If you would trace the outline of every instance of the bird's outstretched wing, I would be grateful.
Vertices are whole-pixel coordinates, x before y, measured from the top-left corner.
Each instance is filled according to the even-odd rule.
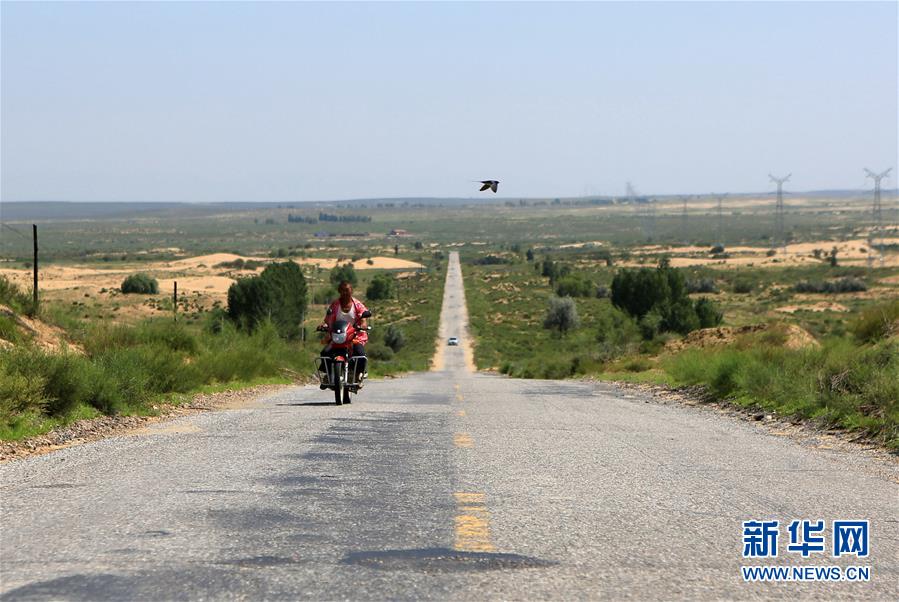
[[[498,181],[492,181],[490,185],[490,187],[495,194],[497,191],[498,185]]]
[[[480,191],[485,191],[492,188],[492,184],[488,182],[484,182],[482,186],[479,190]]]

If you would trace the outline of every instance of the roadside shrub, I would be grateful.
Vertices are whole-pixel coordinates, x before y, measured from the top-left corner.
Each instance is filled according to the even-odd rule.
[[[719,292],[718,288],[714,280],[710,278],[701,278],[687,281],[687,293],[703,293],[710,294]]]
[[[123,294],[158,294],[159,290],[158,281],[154,278],[144,273],[138,273],[127,276],[121,284],[121,290]]]
[[[545,329],[553,329],[558,330],[560,335],[579,327],[580,323],[576,305],[574,301],[571,297],[563,297],[551,296],[548,302],[549,305],[544,320],[543,325]]]
[[[14,319],[6,315],[0,314],[0,339],[14,343],[20,343],[25,337],[20,331]]]
[[[391,361],[394,356],[394,352],[390,347],[377,343],[371,343],[366,346],[366,355],[370,358],[377,361]]]
[[[289,361],[292,354],[291,350],[280,336],[272,321],[264,320],[258,324],[256,329],[248,335],[242,333],[230,324],[226,324],[221,333],[209,345],[207,350],[196,359],[195,364],[206,382],[217,382],[224,383],[237,380],[246,381],[260,377],[277,376]]]
[[[652,340],[660,333],[663,322],[663,316],[657,311],[654,310],[649,312],[640,319],[638,324],[641,335],[644,340]]]
[[[680,334],[686,334],[701,327],[700,322],[693,303],[688,299],[683,299],[670,305],[664,305],[660,307],[660,312],[663,319],[660,332],[676,332]]]
[[[488,255],[474,259],[471,264],[478,265],[503,265],[513,263],[510,259],[499,256],[488,254]]]
[[[366,296],[368,300],[380,300],[392,298],[394,294],[394,278],[388,274],[377,274],[372,280],[366,290]]]
[[[894,341],[886,341],[867,347],[860,347],[845,339],[833,339],[821,347],[792,350],[761,344],[747,349],[691,350],[679,354],[668,361],[668,369],[678,380],[687,384],[708,384],[716,396],[733,398],[739,403],[776,411],[784,415],[797,415],[856,430],[863,430],[884,440],[888,446],[899,449],[899,345]]]
[[[863,311],[852,327],[853,334],[860,342],[871,343],[899,334],[899,300],[894,300],[890,302],[871,307]]]
[[[598,327],[597,340],[599,344],[599,360],[608,361],[629,350],[641,337],[641,331],[633,319],[624,312],[614,307],[609,307],[607,311],[601,313],[595,318]]]
[[[715,255],[724,253],[725,252],[725,248],[724,246],[720,244],[715,244],[717,245],[712,246],[710,250],[710,253]]]
[[[739,279],[734,282],[733,287],[733,292],[739,294],[747,294],[751,293],[754,289],[754,284],[751,280],[745,279]]]
[[[704,298],[697,299],[694,305],[695,312],[698,318],[700,328],[708,328],[720,325],[723,319],[723,313],[715,302],[710,299]]]
[[[604,285],[597,285],[596,290],[596,297],[602,299],[610,297],[610,291],[608,287]]]
[[[142,323],[136,327],[136,340],[148,344],[159,344],[170,350],[192,353],[197,352],[198,344],[196,337],[181,323],[166,319],[162,320],[158,319]]]
[[[30,369],[30,357],[34,350],[19,348],[15,348],[8,350],[0,351],[0,420],[7,423],[17,415],[29,413],[41,413],[45,407],[48,400],[44,390],[46,380],[40,372]]]
[[[220,307],[213,307],[205,316],[203,322],[203,329],[205,333],[215,335],[221,332],[228,317],[228,315],[226,311]]]
[[[561,278],[556,281],[555,292],[560,297],[590,297],[595,295],[595,284],[585,276],[578,274],[571,274]]]
[[[383,338],[384,344],[394,352],[398,352],[406,343],[405,335],[400,327],[391,324],[385,329]]]
[[[845,277],[836,280],[820,281],[801,281],[794,285],[794,291],[801,293],[822,293],[833,294],[853,292],[862,292],[867,290],[867,286],[865,282],[859,278],[849,277]]]

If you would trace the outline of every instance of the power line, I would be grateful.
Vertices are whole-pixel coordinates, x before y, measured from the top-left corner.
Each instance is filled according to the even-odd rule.
[[[2,226],[12,231],[20,236],[25,239],[30,241],[32,239],[31,238],[20,231],[7,224],[0,222],[0,226]]]

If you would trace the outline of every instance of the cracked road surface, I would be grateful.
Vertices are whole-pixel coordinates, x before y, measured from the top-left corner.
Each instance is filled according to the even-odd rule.
[[[469,346],[443,348],[440,370],[370,383],[351,406],[335,407],[317,387],[293,387],[260,399],[251,407],[197,415],[122,436],[0,465],[2,508],[0,595],[1,600],[343,599],[660,599],[849,598],[886,600],[899,598],[899,487],[866,468],[864,457],[807,448],[761,431],[757,426],[687,407],[655,404],[644,395],[597,383],[516,380],[470,372]],[[871,555],[865,559],[787,553],[787,523],[795,519],[846,519],[871,520]],[[742,564],[871,566],[868,583],[744,584],[739,571]],[[742,520],[775,519],[781,521],[780,557],[765,561],[742,560]],[[440,333],[467,339],[458,255],[451,255]]]

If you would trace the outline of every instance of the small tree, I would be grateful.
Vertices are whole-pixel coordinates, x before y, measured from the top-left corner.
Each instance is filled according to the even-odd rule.
[[[269,265],[260,275],[239,280],[228,289],[228,317],[243,329],[252,330],[263,320],[271,319],[281,336],[287,338],[296,338],[300,332],[300,323],[305,313],[306,305],[306,282],[301,270],[297,264],[291,261]]]
[[[837,258],[838,250],[836,246],[834,246],[831,251],[829,257],[829,263],[831,267],[838,267],[838,260]]]
[[[576,305],[573,299],[569,297],[560,297],[552,296],[549,300],[549,304],[547,312],[545,316],[543,326],[547,329],[556,329],[562,334],[579,327],[580,322],[577,311]]]
[[[368,300],[380,300],[392,298],[394,294],[394,278],[388,274],[377,274],[372,280],[366,290],[366,296]]]
[[[144,273],[131,274],[123,280],[121,287],[122,293],[127,294],[131,293],[144,294],[158,294],[159,290],[158,283],[156,279]]]
[[[534,253],[533,251],[530,247],[526,252],[526,260],[529,262],[534,261]]]
[[[344,281],[348,281],[355,287],[358,281],[358,278],[355,269],[351,263],[348,263],[342,266],[338,265],[331,270],[329,278],[331,283],[335,288],[339,286],[340,282]]]
[[[590,297],[594,295],[595,291],[595,284],[585,276],[578,274],[571,274],[561,278],[556,283],[556,294],[561,297],[567,296],[574,297]]]

